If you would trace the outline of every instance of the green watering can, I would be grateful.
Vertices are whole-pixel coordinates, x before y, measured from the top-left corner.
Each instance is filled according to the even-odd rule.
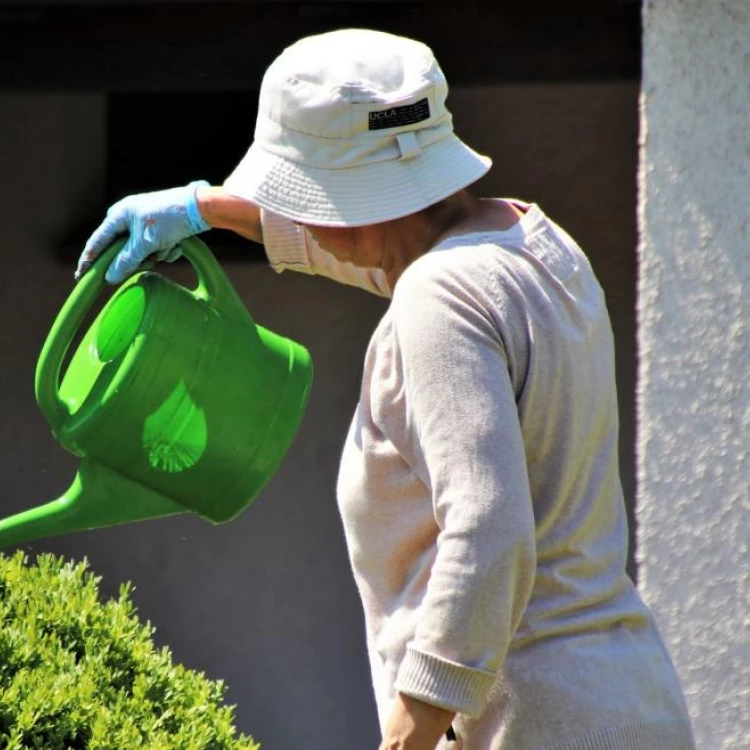
[[[218,524],[234,518],[258,495],[286,454],[303,416],[312,379],[312,364],[306,348],[256,325],[213,255],[202,241],[192,238],[180,243],[184,255],[196,269],[199,283],[192,291],[154,272],[140,272],[118,288],[83,336],[60,383],[60,371],[72,341],[105,285],[104,273],[124,242],[118,241],[100,256],[74,289],[51,329],[36,366],[36,401],[62,446],[82,459],[73,484],[61,498],[0,521],[0,547],[76,531],[189,512]]]

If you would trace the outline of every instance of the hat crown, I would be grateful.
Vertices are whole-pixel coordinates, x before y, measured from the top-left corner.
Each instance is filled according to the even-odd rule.
[[[360,29],[346,29],[304,38],[284,50],[267,70],[262,83],[254,139],[245,157],[224,184],[228,192],[254,202],[264,209],[301,223],[335,226],[358,226],[391,220],[424,209],[476,181],[488,171],[491,162],[465,145],[453,132],[452,118],[445,104],[448,93],[447,82],[431,50],[423,43],[383,32]]]
[[[345,139],[370,135],[378,137],[404,131],[429,127],[451,120],[445,105],[448,89],[445,78],[431,50],[420,42],[382,32],[360,29],[345,29],[305,38],[286,49],[267,70],[260,91],[259,114],[286,129],[322,138]]]

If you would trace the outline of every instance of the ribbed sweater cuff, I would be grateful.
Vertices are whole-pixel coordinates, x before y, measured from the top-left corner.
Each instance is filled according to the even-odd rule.
[[[396,690],[412,697],[473,717],[478,717],[484,709],[487,696],[496,677],[494,673],[463,666],[420,651],[408,646],[405,658],[401,665],[395,684]]]
[[[261,221],[265,250],[272,268],[278,272],[288,269],[305,272],[312,273],[311,265],[305,249],[305,243],[302,230],[291,221],[272,213],[261,209]]]

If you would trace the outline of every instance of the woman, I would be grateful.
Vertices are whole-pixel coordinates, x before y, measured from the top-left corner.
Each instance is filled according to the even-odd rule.
[[[430,50],[418,42],[373,31],[343,30],[301,40],[283,52],[263,77],[254,144],[222,188],[196,181],[187,187],[130,197],[115,205],[85,248],[78,274],[120,233],[130,232],[130,239],[108,270],[108,281],[119,283],[149,255],[167,257],[182,238],[218,226],[264,243],[273,268],[325,275],[393,299],[371,340],[365,361],[361,396],[343,452],[337,493],[352,565],[364,606],[373,681],[383,734],[381,750],[519,750],[686,750],[694,745],[678,681],[651,616],[626,575],[626,522],[617,461],[618,430],[612,335],[602,292],[584,255],[572,239],[536,206],[517,201],[479,199],[465,189],[489,170],[490,160],[473,152],[454,135],[444,77]]]

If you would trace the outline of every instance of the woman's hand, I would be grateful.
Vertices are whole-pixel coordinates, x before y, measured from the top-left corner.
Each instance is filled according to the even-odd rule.
[[[118,284],[134,272],[148,256],[155,255],[156,259],[170,261],[179,257],[180,251],[174,248],[181,240],[211,228],[203,218],[199,209],[196,196],[197,190],[202,187],[208,187],[208,182],[198,181],[183,187],[129,196],[114,204],[108,211],[105,219],[88,240],[78,263],[76,278],[80,278],[99,254],[107,248],[120,235],[129,234],[129,238],[108,268],[105,278],[110,284]]]
[[[438,743],[448,730],[455,716],[454,712],[432,705],[399,693],[396,699],[379,750],[435,750]]]

